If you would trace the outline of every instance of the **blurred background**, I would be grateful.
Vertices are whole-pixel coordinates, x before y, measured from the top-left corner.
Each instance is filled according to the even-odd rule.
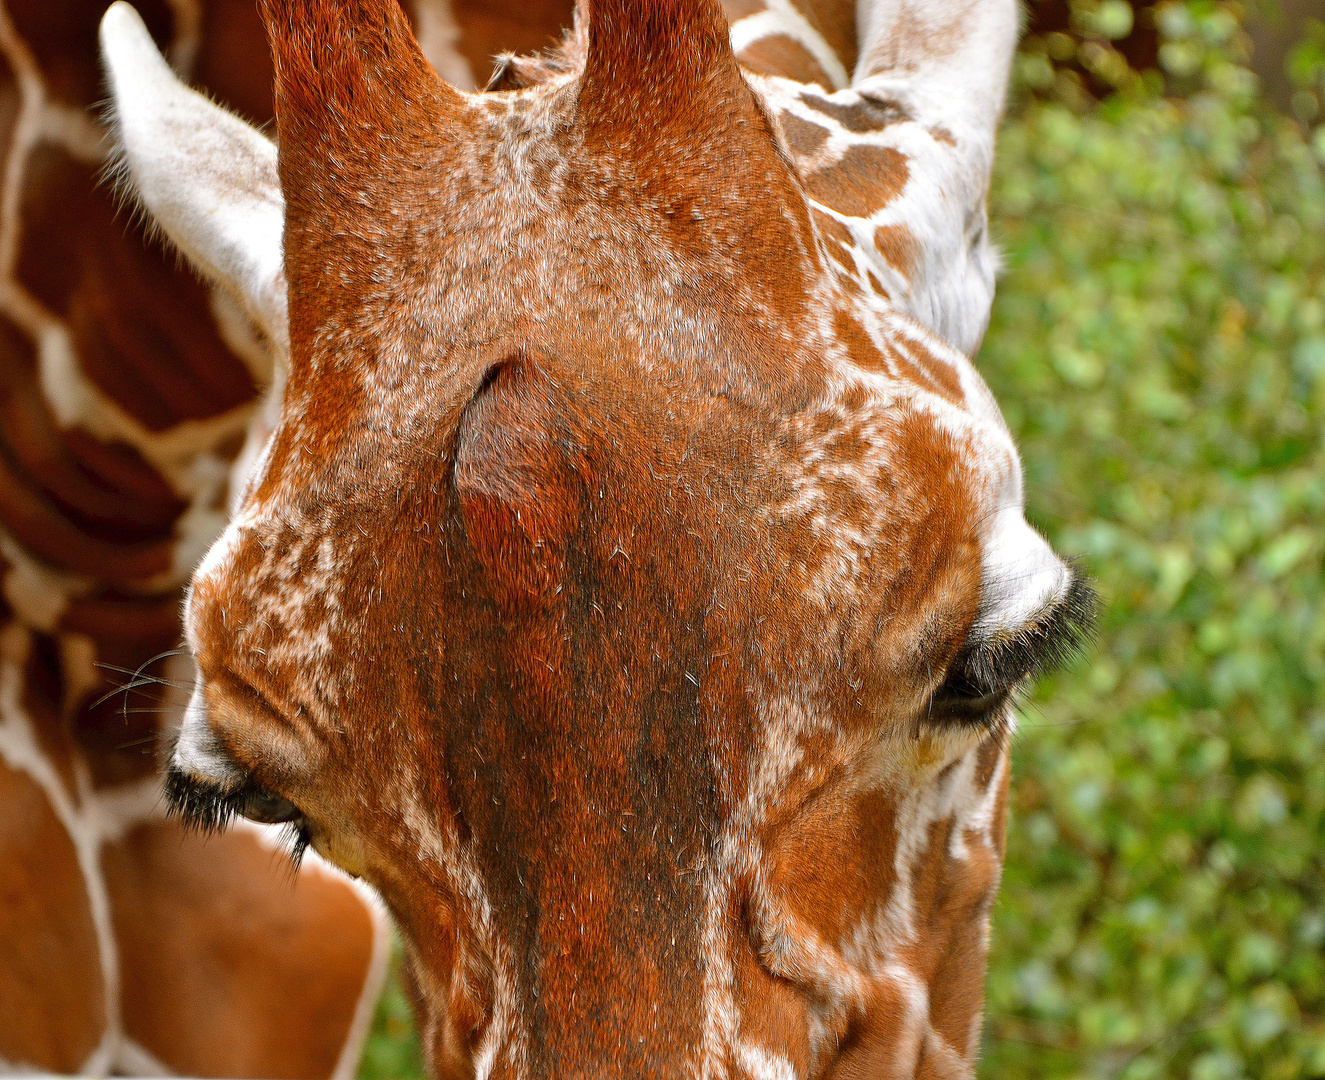
[[[1039,686],[1024,704],[1016,752],[1008,862],[995,916],[982,1075],[994,1079],[1283,1080],[1325,1075],[1325,315],[1325,0],[1262,5],[1194,0],[1128,4],[1125,0],[1046,0],[1031,5],[1000,148],[989,218],[1005,264],[980,365],[1024,451],[1031,517],[1063,552],[1081,555],[1105,598],[1098,642],[1073,668]],[[382,1002],[360,1076],[402,1078],[424,1075],[405,1000],[396,981]]]
[[[1194,1],[1145,6],[1109,1],[1036,5],[1017,65],[1017,89],[1003,130],[990,217],[1006,263],[980,365],[1024,451],[1031,514],[1062,551],[1081,554],[1106,598],[1097,648],[1027,701],[1016,748],[1008,864],[995,917],[983,1073],[987,1077],[1267,1080],[1325,1076],[1325,276],[1325,2],[1267,7]]]

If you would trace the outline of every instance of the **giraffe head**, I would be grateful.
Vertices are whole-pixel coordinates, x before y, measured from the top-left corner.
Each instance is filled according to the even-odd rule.
[[[446,85],[424,63],[395,0],[262,0],[276,59],[279,149],[172,81],[128,7],[112,7],[102,32],[127,166],[146,206],[183,250],[289,344],[289,372],[278,421],[228,529],[194,574],[186,630],[200,673],[171,764],[171,794],[184,814],[213,825],[235,813],[276,822],[379,890],[403,930],[426,1053],[439,1076],[968,1076],[977,1050],[987,923],[1001,862],[1012,694],[1074,637],[1090,591],[1024,522],[1018,455],[993,401],[967,359],[910,321],[848,290],[831,270],[777,125],[737,67],[717,0],[594,0],[566,57],[522,89],[467,96]]]

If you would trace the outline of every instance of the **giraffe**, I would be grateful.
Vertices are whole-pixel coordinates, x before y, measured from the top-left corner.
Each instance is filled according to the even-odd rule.
[[[229,524],[193,574],[184,623],[199,670],[170,762],[168,790],[182,816],[206,828],[244,819],[290,826],[297,856],[309,847],[380,892],[403,934],[424,1046],[437,1076],[971,1077],[978,1052],[988,920],[1001,866],[1013,699],[1020,684],[1072,648],[1090,618],[1090,586],[1025,523],[1018,454],[971,360],[987,321],[993,270],[983,203],[1017,17],[1013,3],[864,2],[847,20],[838,8],[687,0],[591,0],[557,51],[501,60],[484,94],[463,94],[433,73],[395,0],[262,0],[275,58],[279,147],[177,84],[127,4],[110,9],[101,29],[125,171],[145,209],[182,252],[286,346],[286,382]]]
[[[387,958],[385,919],[371,900],[323,863],[293,877],[274,859],[272,841],[256,828],[209,845],[165,820],[156,747],[158,695],[105,696],[147,660],[178,645],[180,587],[222,526],[229,459],[249,420],[255,388],[270,379],[270,360],[257,340],[216,297],[126,232],[95,177],[106,156],[101,124],[91,108],[100,97],[94,33],[102,4],[10,2],[0,4],[0,134],[4,165],[0,202],[0,893],[0,1071],[293,1076],[352,1076]],[[144,9],[181,69],[208,68],[227,13],[185,2]],[[187,663],[177,658],[151,670],[168,680],[191,677]],[[237,72],[228,86],[242,97],[247,73]],[[261,45],[261,26],[254,17],[249,36]]]
[[[224,290],[206,288],[126,224],[97,174],[106,162],[95,51],[101,0],[3,0],[0,4],[0,545],[0,1070],[167,1075],[352,1076],[386,963],[387,932],[378,902],[317,859],[293,876],[274,858],[272,830],[255,828],[206,843],[163,818],[157,737],[181,711],[156,682],[193,678],[186,657],[146,663],[178,645],[180,592],[194,564],[224,525],[247,430],[263,425],[255,394],[275,378],[279,358]],[[175,66],[260,123],[271,118],[271,70],[263,28],[252,5],[240,0],[147,0],[140,10]],[[555,2],[513,22],[472,3],[452,11],[445,0],[418,0],[412,12],[434,64],[468,86],[490,50],[543,46],[565,18]],[[153,693],[107,696],[139,669]]]

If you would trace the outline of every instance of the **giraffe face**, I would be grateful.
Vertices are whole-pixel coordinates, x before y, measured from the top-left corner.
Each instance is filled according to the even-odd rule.
[[[851,290],[831,267],[783,133],[735,65],[715,3],[598,1],[575,65],[513,92],[463,97],[426,70],[394,3],[271,2],[265,5],[277,58],[290,362],[280,416],[231,526],[195,573],[186,621],[200,676],[172,763],[171,792],[181,810],[206,825],[233,813],[291,824],[301,841],[378,888],[402,928],[429,1062],[440,1076],[968,1076],[977,1050],[987,917],[1001,866],[1012,693],[1074,636],[1089,592],[1024,521],[1018,456],[991,397],[966,357],[893,309]],[[270,259],[231,260],[249,289]]]

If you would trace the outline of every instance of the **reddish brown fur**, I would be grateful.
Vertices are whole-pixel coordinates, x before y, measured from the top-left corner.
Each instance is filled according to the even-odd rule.
[[[209,841],[171,825],[144,825],[106,851],[108,884],[116,900],[117,931],[124,948],[125,1025],[130,1036],[187,1075],[327,1075],[336,1064],[356,1002],[341,989],[363,979],[373,935],[367,912],[352,893],[325,872],[306,873],[293,880],[272,854],[237,834]],[[308,956],[322,954],[325,966],[315,979],[308,979]],[[181,968],[181,958],[194,955],[205,959]],[[174,986],[167,996],[158,991],[162,985]]]
[[[874,231],[874,246],[894,268],[905,274],[909,273],[915,262],[916,254],[916,242],[909,229],[905,225],[877,226]]]
[[[399,920],[411,958],[421,1025],[434,1071],[460,1077],[481,1057],[497,1076],[691,1076],[715,1018],[706,971],[729,963],[733,999],[763,1047],[811,1075],[928,1074],[946,1052],[970,1061],[981,966],[949,959],[980,956],[998,859],[947,857],[953,817],[923,826],[915,855],[899,867],[898,822],[909,784],[943,784],[942,735],[926,728],[922,704],[963,644],[980,602],[979,483],[969,465],[976,452],[918,401],[967,404],[954,368],[919,340],[878,343],[828,276],[801,182],[735,62],[715,0],[601,0],[592,8],[583,72],[507,98],[463,99],[427,71],[393,0],[264,0],[274,48],[291,324],[290,385],[267,465],[223,551],[195,581],[190,618],[213,735],[255,782],[298,805],[318,847],[376,884]],[[897,953],[930,993],[917,1032],[893,982],[873,981],[854,999],[804,958],[814,936],[835,941],[907,887],[920,937]],[[907,178],[895,151],[861,148],[809,180],[810,192],[846,212],[868,214]],[[750,810],[777,723],[801,756]],[[897,389],[890,405],[861,371]],[[1000,734],[969,734],[969,753]],[[713,1049],[733,1069],[735,1045]]]
[[[38,787],[29,777],[0,766],[0,804],[5,810],[0,836],[0,863],[6,870],[0,882],[0,940],[5,944],[5,979],[0,981],[0,1016],[4,1016],[4,1049],[9,1060],[44,1062],[51,1069],[74,1073],[98,1044],[104,1020],[104,1002],[99,992],[100,974],[94,930],[84,903],[82,878],[72,843]],[[50,979],[54,970],[63,973],[58,981]]]
[[[790,149],[800,158],[812,158],[823,146],[828,138],[830,132],[825,128],[788,113],[781,116],[780,120]]]
[[[847,150],[840,160],[827,168],[812,173],[807,179],[808,190],[815,199],[848,216],[867,217],[884,206],[903,189],[908,176],[907,160],[891,147],[854,146]]]
[[[800,43],[784,35],[774,35],[757,41],[744,50],[742,59],[755,70],[765,73],[821,86],[828,86],[830,81],[812,54]]]
[[[238,447],[242,414],[225,435],[204,429],[191,445],[187,425],[242,412],[258,390],[246,364],[225,345],[212,317],[210,292],[160,244],[149,245],[100,179],[99,108],[106,94],[97,62],[96,35],[105,0],[5,0],[3,16],[13,26],[0,57],[0,150],[14,194],[15,266],[6,270],[6,315],[0,315],[0,526],[10,558],[0,557],[0,681],[15,694],[0,709],[0,1069],[66,1072],[134,1068],[118,1057],[88,1064],[100,1045],[115,1053],[90,890],[103,883],[111,921],[106,933],[121,970],[119,1015],[137,1046],[179,1072],[195,1075],[327,1076],[337,1062],[365,976],[372,937],[366,907],[345,882],[315,873],[293,890],[291,874],[254,835],[237,834],[213,846],[162,820],[164,809],[149,787],[158,771],[158,731],[168,711],[155,684],[127,699],[111,693],[154,656],[179,646],[187,501],[141,449],[97,425],[114,406],[148,435],[176,439],[181,457],[222,469]],[[204,0],[196,77],[258,121],[271,118],[263,29],[249,0]],[[73,369],[99,400],[71,423],[57,408],[77,388],[42,377],[36,334],[13,310],[66,328]],[[101,846],[90,867],[78,865],[57,797],[97,828],[99,801],[136,796],[130,838]],[[19,144],[18,112],[31,87],[18,78],[34,78],[52,106],[35,145]],[[141,0],[135,5],[163,45],[180,29],[166,0]],[[38,784],[30,769],[49,769],[54,789]],[[15,54],[32,66],[18,72],[6,57]],[[165,673],[157,662],[143,669],[151,678]],[[27,737],[39,762],[25,760]]]

